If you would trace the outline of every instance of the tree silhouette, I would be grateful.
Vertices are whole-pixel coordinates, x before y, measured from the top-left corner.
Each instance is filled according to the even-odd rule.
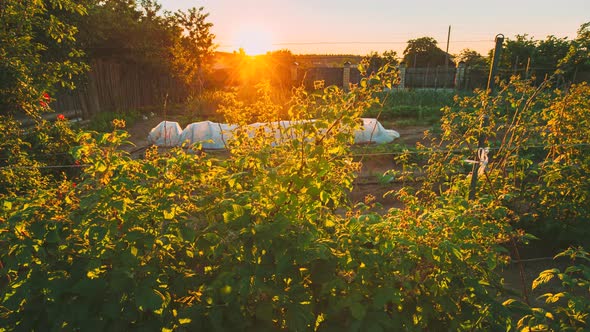
[[[415,39],[409,40],[406,48],[404,51],[404,61],[408,67],[429,67],[444,66],[448,58],[448,64],[454,67],[454,63],[452,60],[452,56],[448,55],[437,46],[437,41],[431,37],[422,37]]]
[[[191,8],[187,12],[179,11],[174,15],[174,19],[177,26],[181,31],[186,31],[177,40],[173,48],[173,66],[181,78],[191,87],[196,88],[201,92],[203,88],[203,81],[205,73],[211,64],[213,53],[215,46],[213,42],[215,35],[210,30],[213,24],[207,21],[209,14],[204,12],[204,7],[197,8]]]

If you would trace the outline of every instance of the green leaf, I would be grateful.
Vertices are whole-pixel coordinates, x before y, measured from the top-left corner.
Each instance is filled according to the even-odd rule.
[[[155,311],[161,308],[164,302],[165,298],[161,293],[156,291],[149,287],[141,287],[136,290],[135,295],[135,301],[137,306],[144,311]]]
[[[308,304],[304,305],[298,304],[300,305],[289,305],[287,308],[287,313],[286,317],[287,319],[287,323],[292,331],[304,331],[308,330],[308,326],[314,321],[314,316],[311,310],[311,305]]]
[[[163,212],[165,221],[166,220],[170,220],[174,219],[175,215],[175,210],[173,207],[170,211],[166,211],[165,209]]]
[[[48,231],[46,235],[46,239],[45,239],[47,243],[56,243],[60,242],[61,239],[57,230],[50,230],[52,231]]]
[[[517,301],[514,299],[509,299],[505,301],[501,304],[504,306],[509,306],[513,304],[513,303]]]
[[[190,318],[180,318],[179,320],[179,324],[183,325],[188,324],[192,322],[192,319]]]
[[[566,296],[566,293],[562,292],[554,294],[552,293],[548,293],[544,294],[538,298],[542,298],[544,297],[546,298],[545,301],[548,305],[549,304],[557,302],[562,298]]]
[[[95,167],[98,172],[102,172],[106,171],[107,167],[104,161],[100,160],[95,163]]]
[[[399,294],[399,290],[394,289],[390,288],[379,288],[381,289],[376,289],[376,293],[373,299],[373,302],[377,310],[382,309],[388,303],[398,304],[401,302],[401,298]]]
[[[256,318],[262,321],[271,322],[273,318],[273,307],[272,303],[268,302],[262,302],[257,304],[255,311]]]
[[[555,277],[555,275],[560,272],[559,271],[558,269],[554,268],[554,269],[542,271],[537,278],[533,281],[532,286],[533,291],[535,289],[540,285],[544,284],[548,282]]]
[[[329,202],[330,198],[329,194],[326,192],[325,191],[321,191],[320,194],[320,201],[325,204],[327,204]]]
[[[363,320],[366,314],[367,310],[365,306],[358,302],[353,302],[350,307],[350,310],[353,317],[358,320]]]
[[[454,256],[460,260],[463,260],[463,256],[460,250],[457,248],[453,246],[452,245],[451,250]]]
[[[236,204],[232,204],[232,209],[236,218],[240,217],[244,214],[244,210],[243,206]]]

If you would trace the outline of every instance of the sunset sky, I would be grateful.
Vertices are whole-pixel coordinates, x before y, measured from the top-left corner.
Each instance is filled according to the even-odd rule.
[[[501,33],[510,38],[525,33],[543,40],[547,35],[574,38],[577,30],[582,23],[590,21],[590,0],[497,0],[493,1],[457,0],[438,1],[414,0],[397,1],[391,0],[366,0],[362,1],[340,0],[160,0],[164,10],[173,10],[204,6],[210,14],[209,21],[213,24],[219,51],[232,51],[244,46],[247,52],[256,53],[279,49],[289,49],[295,53],[366,54],[371,51],[397,50],[400,55],[409,39],[425,36],[434,37],[445,50],[448,26],[452,25],[449,53],[458,53],[466,47],[485,53],[493,47],[494,35]]]

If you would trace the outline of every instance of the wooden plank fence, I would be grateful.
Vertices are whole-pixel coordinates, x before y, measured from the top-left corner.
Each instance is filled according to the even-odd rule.
[[[161,110],[165,102],[175,104],[185,102],[190,93],[189,89],[180,81],[161,72],[136,65],[102,60],[96,60],[91,63],[91,69],[86,78],[75,91],[61,91],[56,96],[56,101],[52,106],[57,112],[66,113],[76,117],[87,118],[100,112],[115,112],[146,109]],[[486,87],[489,72],[484,68],[478,69],[461,66],[457,68],[446,68],[442,66],[431,68],[410,68],[400,67],[401,82],[398,88],[458,89],[465,90],[482,89]],[[348,64],[341,67],[317,67],[305,68],[293,67],[291,71],[291,83],[295,86],[303,85],[310,90],[314,88],[314,82],[324,82],[323,86],[336,85],[347,89],[349,85],[359,83],[361,76],[356,66]],[[590,72],[579,72],[575,77],[574,82],[590,81]],[[227,69],[228,76],[233,69]],[[225,88],[225,84],[216,88]],[[533,67],[530,73],[534,73]]]
[[[150,107],[162,107],[166,99],[168,103],[179,103],[185,101],[188,94],[187,89],[183,83],[167,75],[162,74],[154,70],[143,68],[137,65],[98,60],[91,63],[91,69],[87,75],[85,80],[77,85],[77,89],[73,91],[60,91],[56,96],[56,101],[53,108],[60,112],[73,112],[79,117],[87,118],[100,112],[108,111],[115,112],[127,110],[135,110]]]

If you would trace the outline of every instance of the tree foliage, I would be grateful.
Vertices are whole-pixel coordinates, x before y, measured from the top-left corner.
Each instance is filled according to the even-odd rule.
[[[409,67],[429,67],[444,66],[447,62],[448,65],[453,67],[455,65],[451,56],[447,54],[437,46],[437,42],[434,38],[428,37],[420,37],[422,38],[413,39],[408,41],[404,54],[403,62]]]
[[[213,40],[215,36],[210,30],[213,24],[206,21],[209,14],[204,12],[204,7],[197,8],[191,8],[187,12],[179,11],[173,16],[174,21],[177,27],[177,33],[181,35],[176,39],[172,51],[172,64],[177,75],[181,77],[191,88],[198,88],[200,92],[203,87],[203,83],[205,72],[211,63],[214,47]]]
[[[481,54],[476,51],[469,49],[463,49],[457,57],[456,60],[459,62],[463,62],[467,67],[477,69],[487,69],[489,66],[487,60]]]
[[[510,70],[514,68],[526,68],[528,59],[534,57],[536,53],[536,48],[537,42],[526,34],[523,35],[516,35],[515,39],[506,38],[503,48],[499,66],[505,70]],[[490,50],[490,59],[493,55],[493,50]]]
[[[384,51],[381,55],[377,52],[373,52],[367,55],[365,58],[368,59],[368,65],[367,72],[371,73],[375,73],[379,71],[379,69],[386,65],[391,66],[395,66],[399,64],[398,56],[396,51],[390,50],[388,51]]]
[[[210,31],[212,23],[208,22],[208,15],[203,8],[191,8],[185,11],[180,10],[175,13],[161,12],[161,5],[155,0],[114,0],[100,1],[89,0],[89,14],[86,20],[79,22],[81,33],[78,40],[81,47],[87,50],[89,63],[98,59],[106,61],[136,65],[145,71],[155,73],[155,77],[175,77],[183,81],[189,90],[201,89],[209,69],[214,48],[214,36]]]
[[[590,67],[588,64],[590,58],[588,50],[588,29],[589,23],[585,23],[580,26],[576,39],[570,41],[566,38],[561,38],[550,35],[543,40],[536,40],[526,34],[522,35],[518,35],[513,39],[507,38],[505,42],[500,64],[500,69],[504,74],[502,75],[506,78],[513,74],[517,74],[524,78],[536,77],[536,83],[539,84],[544,80],[556,73],[563,76],[566,80],[571,82],[575,77],[575,73],[586,70]],[[489,53],[491,59],[493,49]]]
[[[576,39],[571,43],[567,53],[560,63],[560,67],[564,69],[568,73],[573,76],[577,71],[590,69],[590,22],[583,23],[578,30]]]
[[[75,26],[71,25],[65,17],[80,16],[86,14],[86,8],[74,1],[66,0],[32,1],[6,0],[2,2],[0,13],[0,78],[0,110],[1,114],[21,112],[34,116],[45,109],[48,102],[43,94],[54,92],[58,86],[73,88],[73,81],[76,76],[84,72],[87,67],[80,61],[83,53],[75,44],[75,36],[78,30]]]
[[[78,23],[81,31],[78,42],[87,52],[89,62],[98,59],[139,65],[144,66],[146,70],[155,69],[162,71],[170,70],[169,62],[171,55],[171,49],[176,35],[169,18],[160,13],[161,7],[156,1],[143,0],[139,4],[134,0],[118,0],[96,1],[89,0],[88,18]]]

